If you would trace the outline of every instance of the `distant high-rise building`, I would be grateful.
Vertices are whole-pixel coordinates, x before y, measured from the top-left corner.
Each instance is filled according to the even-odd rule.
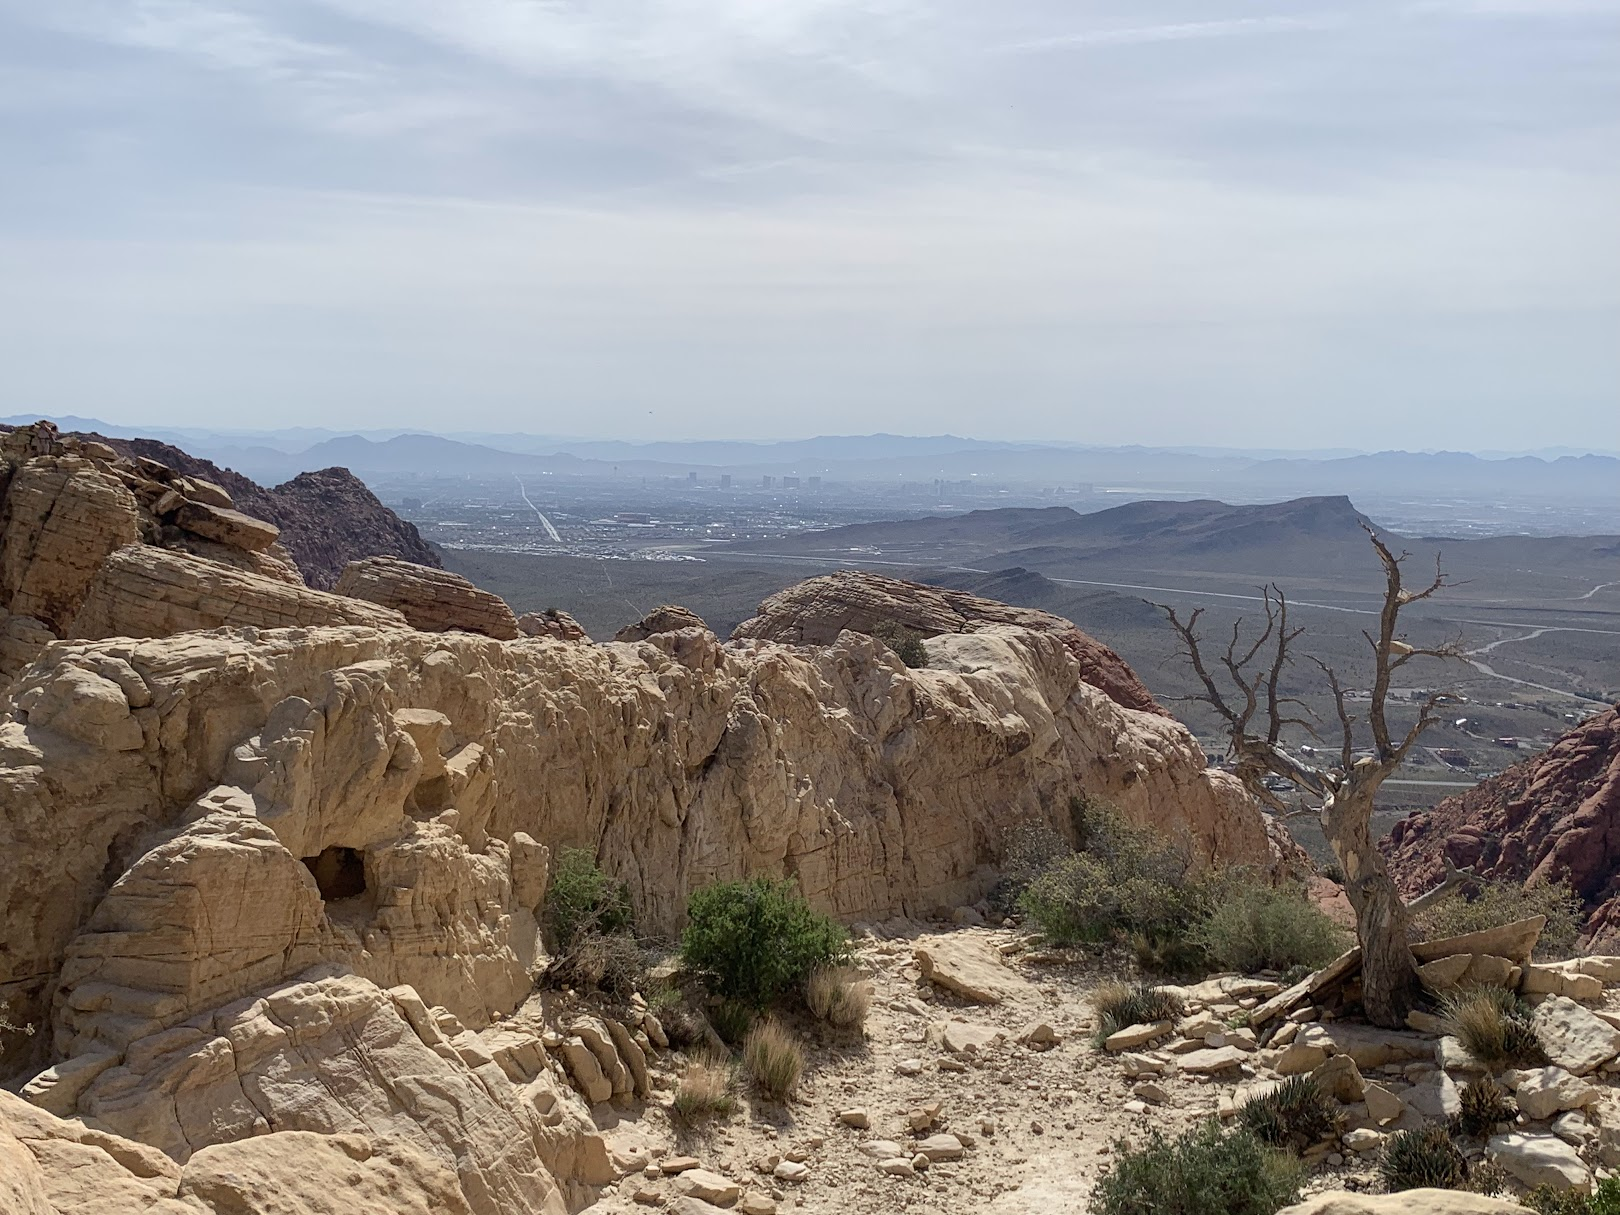
[[[797,489],[800,485],[800,478],[796,477],[784,476],[782,479],[782,485],[784,489]]]
[[[729,490],[732,486],[732,474],[722,474],[720,478],[720,488]]]
[[[763,475],[761,481],[762,488],[768,490],[772,488],[774,479],[771,475]]]
[[[821,488],[822,480],[820,476],[812,476],[808,478],[808,487],[812,490],[818,490]]]
[[[689,485],[696,485],[698,482],[698,476],[697,472],[693,471],[688,473],[688,481]]]

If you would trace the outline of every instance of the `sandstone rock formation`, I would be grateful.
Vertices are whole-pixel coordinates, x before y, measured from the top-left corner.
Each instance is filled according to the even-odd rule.
[[[87,436],[132,459],[146,458],[185,476],[192,484],[207,483],[218,487],[226,499],[212,504],[230,507],[278,526],[282,542],[308,586],[331,590],[349,561],[382,554],[437,569],[441,563],[433,548],[422,539],[415,526],[385,507],[359,479],[342,467],[306,472],[275,488],[262,487],[247,478],[170,445],[147,439],[116,439],[95,435]]]
[[[91,638],[114,636],[157,637],[224,626],[273,628],[347,624],[404,627],[407,619],[398,612],[348,597],[312,590],[187,554],[132,544],[104,561],[64,635]]]
[[[885,623],[899,624],[927,638],[953,633],[971,633],[995,626],[1009,625],[1057,636],[1077,661],[1082,680],[1101,690],[1123,707],[1168,715],[1121,657],[1069,621],[1040,610],[1018,607],[958,591],[895,579],[863,571],[848,571],[811,578],[764,600],[754,617],[735,628],[733,638],[757,638],[791,644],[828,644],[844,629],[869,634]]]
[[[1532,883],[1544,880],[1568,880],[1589,909],[1588,937],[1596,943],[1620,942],[1620,707],[1587,718],[1543,752],[1517,764],[1464,793],[1397,823],[1383,846],[1406,892],[1415,894],[1443,877],[1447,861],[1494,880]]]
[[[541,612],[527,612],[517,619],[518,630],[525,636],[538,637],[549,637],[566,641],[590,641],[586,631],[570,613],[554,608]]]
[[[398,610],[412,627],[433,633],[456,629],[505,640],[515,639],[520,635],[516,616],[501,598],[476,586],[458,574],[380,555],[351,562],[337,582],[336,593],[375,603]]]
[[[707,626],[702,619],[685,607],[677,605],[660,605],[638,622],[621,628],[615,635],[614,640],[620,642],[634,642],[643,641],[658,634],[671,633],[689,629],[706,630]]]

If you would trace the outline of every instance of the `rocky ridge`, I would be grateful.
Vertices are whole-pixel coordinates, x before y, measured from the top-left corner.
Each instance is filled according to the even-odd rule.
[[[1588,908],[1587,938],[1599,946],[1620,943],[1620,707],[1587,718],[1542,753],[1520,762],[1475,787],[1395,824],[1383,847],[1407,894],[1415,894],[1443,877],[1448,862],[1492,880],[1531,883],[1547,880],[1567,880]]]
[[[221,486],[243,512],[271,523],[281,531],[281,542],[309,586],[332,590],[348,563],[367,556],[390,556],[435,569],[441,564],[437,554],[413,526],[382,504],[360,479],[342,467],[302,473],[277,487],[264,487],[240,474],[162,442],[149,439],[122,439],[87,433],[77,438],[101,443],[133,461],[149,459],[194,480],[199,478]]]

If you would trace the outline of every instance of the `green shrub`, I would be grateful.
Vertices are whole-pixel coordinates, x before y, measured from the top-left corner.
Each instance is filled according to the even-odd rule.
[[[1074,850],[1061,835],[1045,822],[1018,823],[1003,834],[999,880],[988,897],[993,911],[997,917],[1003,918],[1019,909],[1019,900],[1031,882],[1060,859],[1071,854]]]
[[[1380,1174],[1390,1192],[1419,1188],[1460,1189],[1468,1179],[1466,1161],[1452,1141],[1446,1127],[1437,1125],[1393,1133],[1385,1142],[1379,1166]]]
[[[1550,882],[1527,888],[1512,882],[1483,883],[1471,897],[1460,894],[1445,899],[1418,917],[1413,926],[1414,939],[1429,940],[1466,934],[1541,915],[1548,917],[1537,943],[1536,956],[1543,959],[1570,957],[1582,929],[1583,913],[1580,897],[1564,882]]]
[[[1594,1192],[1588,1195],[1571,1190],[1558,1191],[1546,1185],[1535,1188],[1522,1200],[1524,1205],[1541,1215],[1620,1215],[1620,1178],[1607,1178],[1600,1182]]]
[[[1338,1102],[1325,1093],[1312,1075],[1297,1075],[1285,1079],[1271,1092],[1248,1101],[1239,1110],[1239,1122],[1263,1141],[1276,1147],[1290,1147],[1302,1150],[1338,1129],[1340,1118]]]
[[[1440,1003],[1448,1032],[1457,1038],[1468,1052],[1481,1062],[1493,1066],[1508,1064],[1539,1066],[1549,1061],[1531,1025],[1528,1009],[1516,992],[1500,987],[1484,985],[1448,993]]]
[[[1305,1172],[1294,1158],[1268,1147],[1247,1130],[1224,1131],[1214,1120],[1170,1140],[1156,1130],[1138,1151],[1119,1144],[1117,1156],[1097,1183],[1087,1208],[1094,1215],[1271,1215],[1296,1199]]]
[[[1458,1127],[1464,1134],[1475,1137],[1484,1137],[1492,1133],[1498,1123],[1510,1121],[1518,1114],[1516,1105],[1501,1086],[1487,1074],[1465,1086],[1460,1094],[1460,1112],[1458,1116]]]
[[[721,1000],[709,1010],[709,1023],[724,1042],[734,1047],[741,1044],[757,1019],[757,1010],[749,1004],[739,1000]]]
[[[1091,994],[1091,1003],[1098,1016],[1098,1025],[1095,1037],[1098,1044],[1119,1029],[1138,1024],[1148,1024],[1180,1017],[1184,1011],[1183,1000],[1173,992],[1147,984],[1131,984],[1111,980],[1100,985]]]
[[[1148,829],[1132,826],[1114,810],[1079,801],[1073,807],[1081,851],[1057,859],[1027,886],[1018,902],[1028,917],[1054,944],[1071,945],[1136,940],[1139,953],[1158,953],[1166,962],[1192,964],[1199,960],[1187,952],[1188,926],[1201,920],[1208,907],[1208,883],[1197,871],[1190,854]]]
[[[1298,965],[1316,969],[1337,957],[1347,946],[1348,934],[1309,900],[1303,888],[1295,885],[1272,887],[1243,872],[1233,872],[1220,880],[1208,915],[1192,934],[1213,968],[1251,973],[1260,970],[1286,971]]]
[[[810,907],[790,882],[759,879],[717,883],[691,893],[687,904],[688,924],[682,937],[681,954],[685,964],[705,974],[710,989],[719,996],[762,1009],[792,989],[799,988],[818,965],[843,961],[848,955],[848,936],[838,924]]]
[[[873,630],[872,635],[891,649],[907,668],[927,667],[929,660],[925,644],[921,634],[898,622],[890,620],[879,623]]]
[[[609,936],[628,933],[633,928],[634,916],[627,885],[613,881],[597,866],[595,854],[588,849],[570,848],[562,851],[553,870],[544,906],[545,922],[557,951],[566,952],[586,935]]]

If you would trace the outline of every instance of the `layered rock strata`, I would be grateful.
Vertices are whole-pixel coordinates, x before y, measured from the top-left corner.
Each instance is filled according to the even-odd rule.
[[[389,557],[372,557],[350,563],[337,582],[335,593],[379,604],[400,612],[412,627],[431,632],[462,630],[505,640],[517,639],[520,633],[516,616],[503,600],[457,574]]]
[[[948,634],[970,633],[1007,625],[1055,635],[1074,656],[1082,679],[1124,707],[1167,715],[1126,662],[1110,648],[1078,629],[1072,622],[1037,609],[1018,607],[959,591],[896,579],[862,571],[846,571],[809,579],[763,600],[755,616],[736,627],[733,638],[757,638],[791,644],[828,644],[843,630],[872,634],[884,625],[900,625],[928,638]]]

